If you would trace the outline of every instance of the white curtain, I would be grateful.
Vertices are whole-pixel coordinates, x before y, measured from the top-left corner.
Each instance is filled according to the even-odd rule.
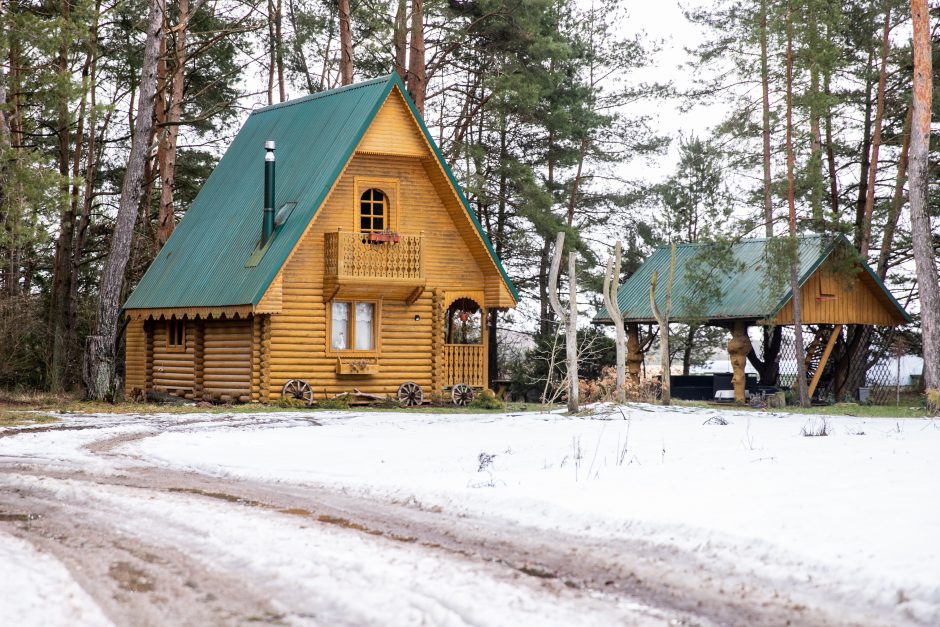
[[[331,345],[333,350],[344,350],[349,349],[349,340],[348,336],[349,326],[349,303],[341,302],[333,302],[332,307],[331,332]]]
[[[357,303],[355,315],[355,345],[356,350],[374,350],[373,323],[374,305],[371,303]]]

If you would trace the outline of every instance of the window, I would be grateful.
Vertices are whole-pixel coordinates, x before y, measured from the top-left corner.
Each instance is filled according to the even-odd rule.
[[[372,188],[365,191],[360,198],[360,221],[359,223],[360,231],[365,233],[372,232],[379,232],[386,229],[387,204],[387,197],[380,189]]]
[[[175,351],[185,351],[185,320],[173,318],[167,321],[167,349]]]
[[[331,307],[331,319],[330,348],[334,351],[345,351],[349,350],[364,351],[375,351],[376,304],[371,302],[348,302],[334,301]]]

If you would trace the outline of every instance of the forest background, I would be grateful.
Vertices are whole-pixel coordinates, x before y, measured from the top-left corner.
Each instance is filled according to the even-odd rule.
[[[401,75],[523,298],[520,310],[492,316],[490,331],[506,343],[502,327],[534,337],[534,347],[555,341],[556,326],[548,298],[549,267],[555,234],[565,230],[567,246],[577,255],[584,328],[599,302],[603,267],[614,239],[624,240],[623,279],[630,275],[654,247],[670,242],[728,242],[755,236],[787,240],[789,189],[793,189],[797,233],[843,233],[914,315],[920,312],[908,198],[908,155],[912,122],[912,5],[894,0],[700,0],[653,11],[641,3],[546,0],[0,0],[0,387],[72,391],[80,387],[86,339],[102,324],[99,302],[107,262],[129,220],[118,218],[135,138],[142,137],[126,266],[120,269],[118,301],[123,302],[169,235],[251,109],[395,71]],[[719,329],[673,324],[671,351],[686,371],[726,341]],[[928,153],[926,206],[935,226],[929,235],[935,273],[939,244],[936,145]],[[150,109],[138,107],[147,72],[147,44],[152,43],[156,93]],[[905,339],[912,354],[923,352],[917,320]],[[792,151],[787,151],[787,94],[792,95]],[[793,179],[787,180],[787,153],[794,157]],[[936,14],[929,34],[936,52]]]

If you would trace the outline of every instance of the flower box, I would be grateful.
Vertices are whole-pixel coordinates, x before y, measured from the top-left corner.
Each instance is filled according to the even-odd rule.
[[[393,232],[375,232],[369,234],[369,243],[398,243],[400,240],[400,235]]]
[[[337,358],[336,373],[339,375],[354,375],[363,376],[374,375],[378,373],[378,364],[374,362],[360,359],[347,359]]]

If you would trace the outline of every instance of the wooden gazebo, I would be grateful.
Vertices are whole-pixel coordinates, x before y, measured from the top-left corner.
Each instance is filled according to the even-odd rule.
[[[706,244],[681,244],[677,246],[670,323],[702,324],[727,328],[732,334],[728,349],[732,369],[735,398],[739,403],[745,400],[745,364],[752,347],[747,328],[754,325],[789,326],[793,324],[793,304],[789,281],[774,279],[770,255],[774,254],[770,239],[747,239],[734,244],[730,252],[734,260],[722,268],[709,267]],[[911,318],[865,261],[859,258],[844,236],[814,236],[800,237],[798,247],[802,324],[817,327],[816,336],[807,348],[808,382],[812,396],[844,325],[894,326],[910,322]],[[639,355],[639,324],[657,324],[650,303],[649,288],[654,272],[660,277],[656,298],[657,305],[662,309],[671,260],[671,246],[665,246],[657,249],[618,290],[618,303],[628,331],[628,366],[633,377],[638,378],[643,355]],[[594,323],[611,324],[609,315],[605,307],[595,316]],[[708,289],[703,289],[703,281],[708,281]]]

